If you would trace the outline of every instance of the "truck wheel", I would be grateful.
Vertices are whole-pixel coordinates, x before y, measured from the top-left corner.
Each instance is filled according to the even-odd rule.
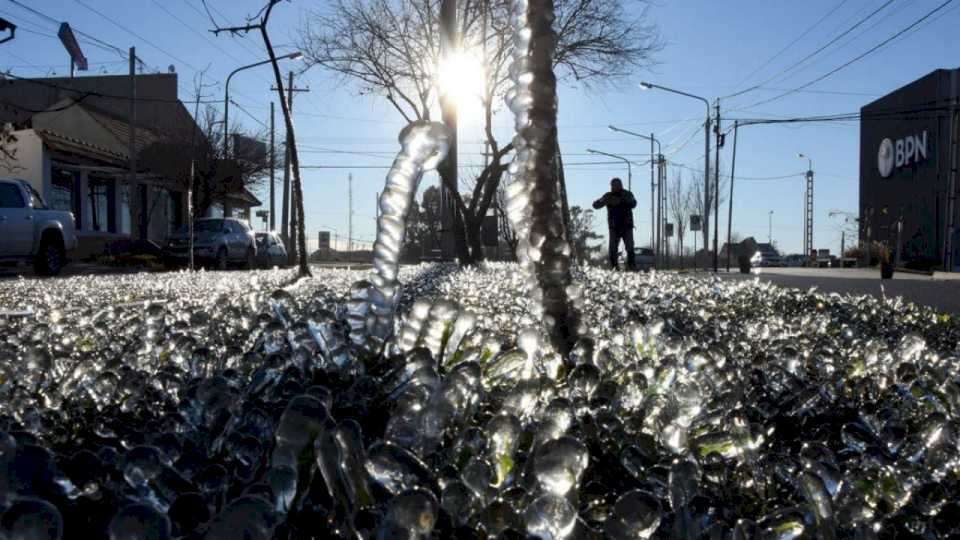
[[[215,269],[220,270],[228,270],[228,264],[227,251],[225,247],[220,247],[216,254],[215,265]]]
[[[64,252],[62,244],[59,239],[51,235],[47,235],[42,238],[34,263],[34,270],[37,275],[46,276],[54,276],[59,274],[62,268],[64,261]]]

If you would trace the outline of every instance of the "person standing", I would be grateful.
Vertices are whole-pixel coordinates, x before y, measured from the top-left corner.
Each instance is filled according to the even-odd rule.
[[[626,264],[629,269],[635,268],[635,260],[633,230],[634,226],[632,209],[637,206],[636,199],[630,191],[624,189],[621,180],[615,177],[611,181],[611,190],[605,194],[599,199],[593,202],[593,209],[607,208],[607,219],[609,231],[609,256],[611,267],[617,269],[619,242],[623,241],[626,252]]]

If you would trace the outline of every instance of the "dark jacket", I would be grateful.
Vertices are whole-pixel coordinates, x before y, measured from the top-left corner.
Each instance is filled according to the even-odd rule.
[[[609,192],[604,195],[593,203],[593,208],[596,209],[607,207],[607,214],[608,228],[620,231],[634,228],[632,209],[636,207],[637,203],[632,193],[626,190],[623,190],[618,193]]]

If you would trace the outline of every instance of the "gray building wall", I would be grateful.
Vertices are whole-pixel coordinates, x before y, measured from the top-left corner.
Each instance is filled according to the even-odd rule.
[[[899,251],[903,262],[925,267],[942,264],[942,250],[944,245],[946,200],[950,177],[951,113],[957,106],[960,69],[949,70],[937,70],[861,108],[860,194],[859,209],[861,242],[880,241]],[[878,153],[885,138],[893,141],[923,134],[927,133],[927,157],[893,169],[887,178],[882,176],[878,163]],[[900,241],[897,245],[897,223],[902,214],[903,224]]]

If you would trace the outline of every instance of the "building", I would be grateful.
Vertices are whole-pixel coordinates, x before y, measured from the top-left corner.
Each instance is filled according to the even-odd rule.
[[[53,208],[73,212],[79,243],[76,257],[81,258],[104,251],[105,246],[121,239],[138,238],[160,242],[186,222],[189,153],[185,149],[195,141],[207,140],[177,95],[177,75],[171,73],[143,75],[0,80],[0,123],[13,125],[15,161],[0,164],[0,175],[19,177],[30,182]],[[235,215],[249,220],[249,210],[261,202],[241,185],[212,195],[217,199],[208,204],[208,215]],[[132,79],[136,85],[134,136],[135,173],[131,173],[130,143]]]
[[[948,268],[960,270],[960,224],[957,194],[960,187],[957,177],[958,143],[958,117],[960,110],[960,69],[939,69],[861,108],[861,131],[859,224],[861,245],[877,242],[884,243],[899,257],[901,264],[918,268]]]

